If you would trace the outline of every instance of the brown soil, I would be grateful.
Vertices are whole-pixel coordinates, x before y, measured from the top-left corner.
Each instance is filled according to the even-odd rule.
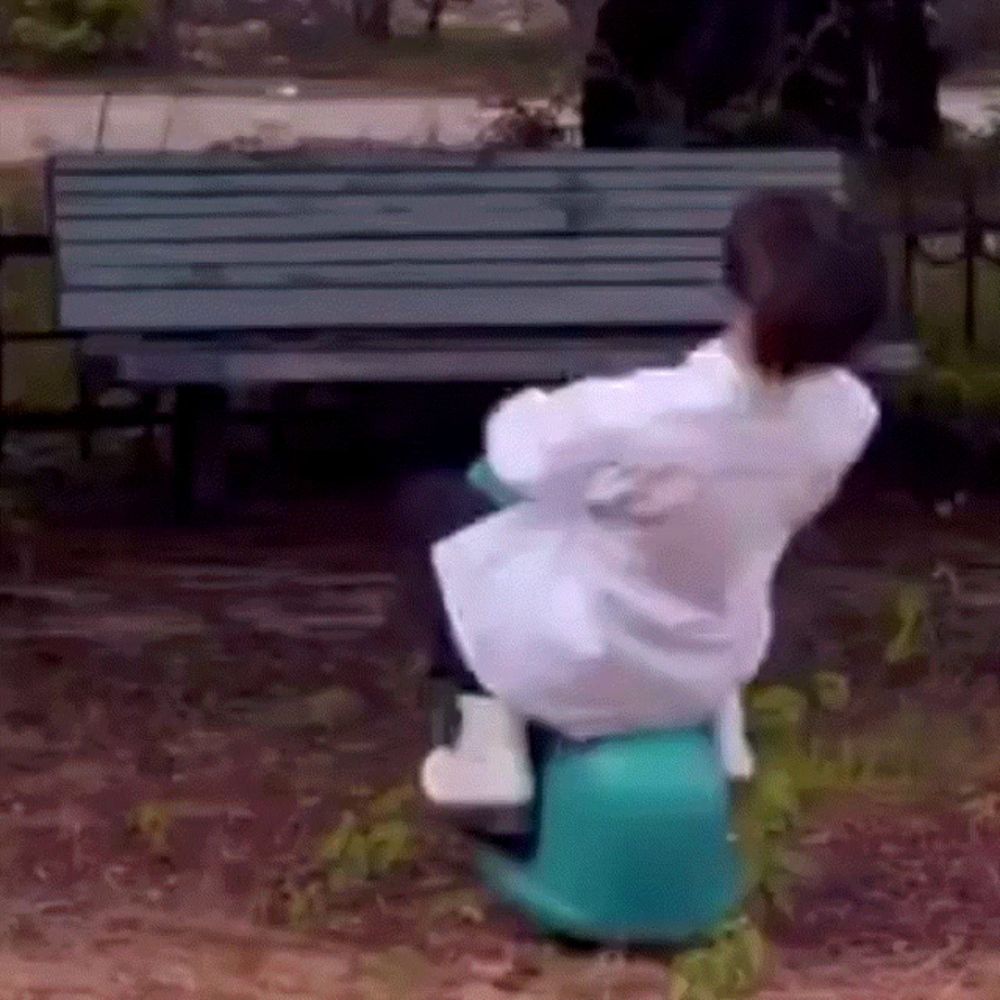
[[[420,854],[412,870],[346,894],[318,925],[293,930],[277,921],[282,887],[307,872],[318,838],[377,791],[411,782],[426,739],[419,694],[423,662],[410,578],[379,514],[385,499],[285,503],[226,527],[182,531],[103,492],[89,510],[51,514],[28,534],[6,533],[0,576],[0,998],[211,998],[215,1000],[430,997],[481,1000],[510,997],[652,1000],[670,995],[667,965],[654,957],[571,953],[535,939],[519,921],[484,898],[472,879],[468,850],[459,837],[419,818]],[[960,810],[961,775],[953,792],[923,805],[852,804],[817,822],[807,841],[823,872],[800,896],[796,920],[771,927],[775,966],[763,998],[952,1000],[1000,997],[1000,823]],[[988,596],[1000,566],[992,509],[968,513],[949,523],[869,499],[843,509],[801,542],[782,579],[783,631],[810,638],[782,642],[787,663],[849,637],[863,650],[892,581],[942,558],[955,566],[972,594]],[[169,819],[163,846],[129,832],[129,813],[164,802]],[[975,643],[995,630],[996,610],[979,607]]]

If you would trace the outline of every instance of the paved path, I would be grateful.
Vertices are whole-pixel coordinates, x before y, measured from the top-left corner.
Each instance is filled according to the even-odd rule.
[[[3,120],[0,126],[0,162],[37,159],[57,150],[143,151],[148,150],[197,151],[215,143],[243,140],[265,148],[284,148],[305,140],[331,141],[364,140],[413,146],[433,144],[459,148],[478,145],[483,130],[499,112],[470,97],[299,97],[291,85],[285,94],[278,88],[260,96],[204,96],[67,94],[14,94],[3,97]]]
[[[200,150],[216,143],[243,140],[264,148],[286,148],[304,140],[333,141],[361,140],[417,146],[432,143],[458,148],[478,145],[483,131],[498,112],[469,97],[400,96],[394,97],[320,96],[273,84],[259,95],[210,96],[206,95],[132,94],[61,93],[30,91],[0,80],[3,108],[0,124],[0,162],[34,160],[60,150],[95,151]],[[989,126],[993,108],[1000,108],[1000,87],[950,88],[941,95],[945,114],[977,130]]]
[[[945,117],[965,125],[977,132],[1000,126],[1000,86],[986,86],[984,87],[959,87],[943,89],[941,96],[941,108]]]

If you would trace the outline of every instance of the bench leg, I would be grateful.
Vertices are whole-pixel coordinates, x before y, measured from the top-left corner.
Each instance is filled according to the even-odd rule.
[[[86,363],[81,353],[80,345],[76,344],[74,351],[74,358],[76,370],[78,398],[77,415],[77,444],[79,457],[82,462],[89,462],[93,456],[93,442],[95,418],[94,405]]]
[[[224,389],[212,386],[182,386],[177,389],[173,433],[173,446],[175,497],[178,514],[183,518],[189,518],[203,512],[209,513],[220,509],[225,499],[226,463],[226,440],[228,397]]]
[[[136,442],[135,455],[137,471],[142,479],[147,479],[155,475],[158,467],[157,443],[156,439],[157,421],[160,405],[160,394],[158,390],[145,390],[140,395],[137,415],[142,421],[142,437]]]
[[[283,473],[287,471],[290,450],[288,433],[290,421],[295,418],[295,402],[292,394],[287,388],[277,387],[272,394],[270,410],[269,439],[269,447],[272,464]]]

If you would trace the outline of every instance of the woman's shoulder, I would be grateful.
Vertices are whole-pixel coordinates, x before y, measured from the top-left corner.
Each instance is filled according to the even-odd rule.
[[[825,408],[835,406],[847,415],[855,415],[860,418],[877,419],[879,408],[875,394],[864,381],[849,369],[841,367],[831,367],[801,378],[796,393],[804,405]]]
[[[733,363],[717,339],[705,343],[693,350],[678,365],[642,369],[634,373],[631,380],[637,391],[666,411],[680,411],[713,409],[723,404],[731,396],[733,369]]]
[[[805,377],[796,388],[792,418],[808,428],[821,453],[826,454],[837,464],[853,461],[868,442],[879,420],[880,409],[876,396],[863,380],[847,369],[836,367]]]

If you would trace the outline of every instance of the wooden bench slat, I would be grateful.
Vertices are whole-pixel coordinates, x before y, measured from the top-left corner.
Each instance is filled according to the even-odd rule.
[[[265,330],[333,328],[429,329],[484,327],[529,329],[551,327],[690,326],[724,322],[729,307],[722,290],[711,286],[650,286],[642,287],[517,286],[512,288],[437,289],[423,293],[407,289],[281,289],[208,291],[188,290],[65,292],[61,300],[61,325],[71,331],[134,331]]]
[[[324,332],[335,339],[326,352],[326,377],[408,377],[409,342],[436,357],[421,377],[449,378],[448,348],[428,347],[446,337],[470,337],[486,355],[502,342],[531,344],[526,376],[541,362],[536,345],[555,336],[580,344],[572,368],[637,336],[646,345],[658,337],[713,329],[726,322],[731,304],[721,284],[721,235],[742,192],[761,187],[811,187],[842,191],[842,157],[832,151],[716,150],[574,152],[481,155],[399,152],[370,161],[368,156],[135,155],[57,158],[52,181],[61,283],[60,320],[65,329],[134,344],[139,353],[166,343],[225,357],[226,377],[271,378],[277,350],[300,378],[315,378],[309,347]],[[405,342],[390,363],[362,350],[342,372],[337,366],[359,337]],[[232,369],[233,350],[246,360]]]
[[[493,234],[539,234],[580,233],[597,234],[636,233],[711,234],[723,232],[731,217],[731,211],[719,209],[685,210],[617,210],[581,209],[575,212],[550,209],[482,211],[474,205],[457,212],[418,210],[398,213],[366,212],[265,217],[157,219],[131,220],[62,220],[59,226],[60,238],[74,240],[141,242],[155,241],[261,239],[399,236],[466,235],[484,239]]]
[[[558,284],[564,285],[583,284],[600,285],[686,283],[719,283],[722,278],[721,263],[713,261],[642,261],[553,263],[546,261],[519,263],[494,261],[473,263],[413,263],[300,266],[207,265],[191,267],[62,267],[63,290],[101,289],[218,288],[403,287],[477,287]]]
[[[157,349],[161,345],[129,345],[118,355],[122,380],[142,385],[271,385],[284,383],[397,381],[402,382],[451,382],[558,381],[588,375],[619,375],[639,367],[658,367],[679,362],[701,337],[675,331],[670,334],[600,341],[542,336],[509,340],[497,337],[466,342],[443,341],[378,344],[356,344],[339,349],[305,351],[299,350],[245,351],[215,347],[201,349],[182,344],[179,349]]]
[[[176,172],[187,173],[239,172],[262,173],[281,170],[312,172],[362,170],[385,173],[432,167],[436,169],[609,169],[640,170],[674,168],[696,169],[721,168],[740,170],[788,169],[839,170],[843,159],[837,151],[804,149],[676,150],[585,151],[571,149],[545,152],[500,152],[489,155],[418,151],[379,152],[375,161],[370,153],[341,153],[328,155],[285,153],[252,154],[156,153],[140,154],[66,155],[55,158],[53,169],[56,175],[73,174],[154,173]]]
[[[69,197],[58,200],[57,211],[60,221],[126,218],[142,226],[147,219],[222,218],[262,217],[277,218],[302,215],[410,214],[452,216],[466,211],[472,202],[477,213],[498,212],[572,211],[593,212],[685,210],[707,209],[732,211],[740,196],[738,192],[722,191],[696,192],[639,191],[635,192],[573,193],[483,193],[475,195],[414,195],[326,196],[290,195],[230,197],[174,197],[138,198],[127,196]]]
[[[84,352],[92,356],[116,356],[120,363],[120,376],[128,383],[152,385],[205,384],[272,385],[284,382],[459,381],[561,381],[567,378],[599,374],[616,375],[641,367],[658,367],[676,363],[705,336],[706,330],[695,333],[674,330],[666,334],[648,333],[638,337],[591,338],[538,335],[530,338],[495,336],[471,339],[370,336],[351,338],[351,343],[288,347],[275,343],[267,349],[246,349],[234,344],[148,341],[131,338],[93,338],[84,343]],[[858,361],[861,371],[878,376],[913,371],[921,359],[918,344],[875,345],[863,351]]]
[[[720,260],[722,251],[720,237],[623,236],[613,237],[588,237],[570,236],[521,239],[388,239],[378,240],[360,239],[252,242],[144,242],[130,243],[72,242],[64,234],[59,258],[63,269],[99,266],[161,266],[203,264],[223,266],[232,264],[307,265],[384,262],[525,261],[627,260],[662,261],[691,259]]]
[[[141,196],[172,195],[235,195],[311,193],[333,195],[354,194],[507,191],[610,190],[669,190],[678,191],[745,190],[749,187],[819,187],[832,190],[843,183],[840,171],[799,169],[752,171],[713,168],[700,170],[670,168],[661,170],[504,171],[448,170],[385,173],[351,172],[184,173],[152,174],[60,174],[53,181],[57,205],[73,196],[90,195]]]

